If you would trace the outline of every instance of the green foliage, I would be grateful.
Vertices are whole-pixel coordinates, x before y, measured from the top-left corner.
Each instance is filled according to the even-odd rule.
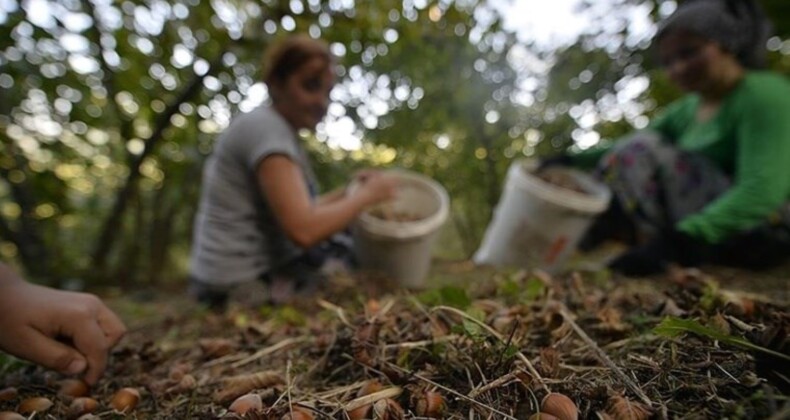
[[[725,334],[715,329],[704,326],[695,320],[672,317],[667,317],[657,326],[653,330],[655,334],[661,335],[667,337],[675,337],[685,333],[691,333],[727,344],[742,348],[761,352],[790,361],[790,356],[756,345],[745,339]]]
[[[124,286],[184,279],[203,164],[220,132],[234,114],[249,110],[264,94],[258,79],[260,57],[273,40],[293,32],[308,32],[328,40],[340,54],[337,103],[345,116],[354,121],[363,148],[350,152],[330,145],[321,134],[306,139],[324,190],[343,185],[355,170],[368,166],[399,166],[425,173],[444,185],[452,197],[451,237],[464,258],[476,250],[500,193],[505,170],[514,159],[543,155],[574,146],[586,133],[616,140],[680,95],[653,66],[648,39],[634,39],[628,19],[633,8],[648,4],[654,19],[665,0],[614,0],[604,12],[605,24],[589,27],[575,43],[551,49],[520,40],[505,28],[489,2],[474,0],[410,2],[391,0],[346,3],[326,0],[224,0],[205,2],[186,0],[110,2],[48,1],[48,12],[11,2],[0,9],[0,224],[0,259],[16,259],[32,278],[51,283],[77,277]],[[771,68],[790,75],[788,2],[781,0],[763,0],[780,36],[770,57]],[[634,97],[621,98],[627,87],[650,79]],[[584,13],[603,13],[603,2],[590,2]]]
[[[546,294],[546,285],[539,278],[532,276],[525,276],[523,271],[519,271],[508,276],[498,284],[497,295],[506,299],[508,303],[512,304],[536,301]]]
[[[463,288],[452,286],[444,286],[440,288],[428,290],[422,293],[418,296],[418,300],[426,306],[440,306],[440,305],[452,307],[463,310],[467,308],[471,303],[471,299]]]

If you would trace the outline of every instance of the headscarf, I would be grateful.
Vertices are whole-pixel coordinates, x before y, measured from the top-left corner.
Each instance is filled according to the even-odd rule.
[[[678,6],[675,12],[659,24],[659,28],[656,36],[657,40],[673,30],[685,30],[718,43],[725,49],[735,55],[739,62],[746,68],[759,68],[765,66],[766,42],[772,31],[772,25],[758,5],[752,0],[688,0]]]

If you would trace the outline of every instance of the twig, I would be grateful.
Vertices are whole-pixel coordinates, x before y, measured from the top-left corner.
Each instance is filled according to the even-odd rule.
[[[386,315],[391,309],[394,305],[396,300],[392,299],[388,299],[385,303],[381,309],[375,313],[371,315],[370,322],[374,322],[378,319]]]
[[[496,379],[478,388],[471,390],[468,395],[470,398],[474,398],[478,395],[486,392],[492,389],[500,387],[505,385],[514,380],[518,380],[514,373],[509,373]]]
[[[654,404],[633,381],[633,380],[624,373],[608,356],[586,333],[573,319],[572,315],[566,306],[561,302],[555,302],[559,309],[560,314],[563,318],[594,352],[598,358],[618,376],[632,392],[636,395],[646,404],[650,407]]]
[[[345,410],[349,412],[360,407],[374,403],[377,401],[388,398],[394,398],[398,396],[402,393],[402,388],[398,387],[391,387],[354,399],[345,405]]]
[[[228,362],[234,362],[248,357],[249,354],[243,353],[241,354],[230,354],[210,361],[200,366],[201,369],[206,369],[218,365]]]
[[[389,344],[383,346],[384,349],[411,349],[423,347],[433,344],[439,343],[447,341],[451,341],[459,337],[453,334],[445,336],[439,337],[435,339],[410,342],[395,343]]]
[[[410,375],[433,386],[441,389],[462,399],[480,407],[502,416],[506,419],[514,420],[518,420],[517,418],[496,409],[485,404],[435,382],[418,374],[402,368],[394,364],[388,362],[388,365],[394,369]]]
[[[432,308],[431,311],[442,310],[454,313],[471,322],[479,326],[484,329],[500,341],[504,342],[502,335],[483,322],[458,309],[452,307],[439,305]]]
[[[345,311],[340,307],[334,304],[323,299],[318,299],[317,301],[318,305],[325,309],[330,310],[335,312],[340,320],[348,327],[352,327],[352,324],[348,320],[345,315]]]
[[[452,307],[444,306],[437,306],[431,309],[432,311],[439,310],[445,310],[456,314],[476,324],[488,332],[500,341],[500,342],[505,343],[503,336],[484,323],[472,317],[464,312]],[[526,366],[530,374],[538,381],[541,386],[547,393],[551,392],[544,380],[531,363],[528,358],[526,358],[520,350],[515,354]]]
[[[292,345],[307,341],[309,339],[305,337],[297,337],[295,338],[290,338],[283,340],[276,344],[272,346],[265,348],[246,358],[232,364],[231,367],[236,368],[242,366],[283,349],[288,347]]]
[[[290,357],[287,361],[286,372],[286,390],[289,409],[289,412],[293,418],[292,403],[291,389],[293,385],[291,379],[291,371],[292,363]]]

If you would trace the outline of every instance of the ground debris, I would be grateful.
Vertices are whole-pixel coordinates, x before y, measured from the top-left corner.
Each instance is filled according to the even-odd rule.
[[[257,402],[244,418],[278,419],[299,416],[346,419],[350,412],[378,413],[389,418],[524,419],[540,411],[543,399],[552,392],[567,396],[578,409],[579,418],[643,419],[652,418],[768,418],[783,410],[788,397],[787,361],[770,353],[749,351],[706,336],[689,334],[673,337],[662,336],[653,329],[668,317],[690,319],[720,334],[734,335],[779,354],[790,354],[788,304],[732,290],[703,272],[674,272],[666,278],[652,279],[649,284],[585,273],[552,276],[541,272],[495,272],[448,268],[454,281],[420,293],[385,293],[371,286],[331,285],[317,298],[287,306],[250,309],[234,307],[222,315],[203,311],[185,300],[174,306],[170,297],[162,321],[134,327],[116,351],[106,376],[88,395],[100,404],[95,416],[111,416],[111,396],[123,388],[136,387],[143,396],[130,414],[139,418],[243,418],[228,408],[240,396]],[[58,396],[58,378],[38,367],[7,368],[0,387],[17,389],[0,402],[0,411],[15,411],[23,400],[44,396],[53,400],[49,415],[68,417],[69,402]]]

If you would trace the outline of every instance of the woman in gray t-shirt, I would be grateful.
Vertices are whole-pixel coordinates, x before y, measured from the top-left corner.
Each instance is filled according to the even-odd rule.
[[[346,227],[365,207],[392,198],[397,186],[394,178],[370,170],[356,179],[361,187],[352,195],[346,195],[344,188],[316,197],[313,171],[296,133],[302,129],[313,130],[326,114],[330,92],[335,82],[332,58],[326,43],[303,35],[297,35],[285,39],[268,51],[263,74],[272,102],[235,118],[218,139],[215,148],[204,169],[201,199],[195,223],[190,266],[190,293],[199,300],[214,306],[223,306],[231,289],[241,284],[262,280],[270,283],[271,299],[280,300],[315,277],[319,263],[309,251]]]

